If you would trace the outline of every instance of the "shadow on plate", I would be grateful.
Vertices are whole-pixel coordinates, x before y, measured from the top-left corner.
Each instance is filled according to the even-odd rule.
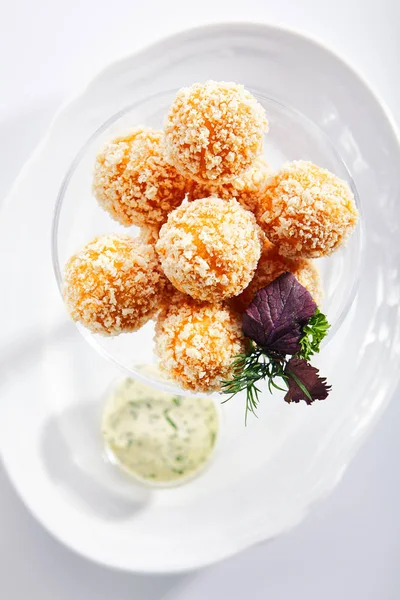
[[[128,520],[145,507],[151,496],[151,492],[105,460],[100,429],[100,416],[101,409],[98,402],[86,401],[72,406],[61,413],[52,416],[46,421],[42,433],[41,450],[44,464],[51,478],[60,485],[75,503],[85,510],[105,520]]]
[[[85,559],[64,546],[46,532],[35,520],[25,508],[13,488],[0,462],[0,512],[3,516],[0,543],[0,555],[7,557],[7,568],[3,569],[1,589],[8,598],[24,598],[28,589],[31,598],[47,597],[52,597],[58,600],[69,600],[73,598],[93,597],[97,600],[129,600],[136,599],[157,600],[175,598],[181,589],[186,587],[191,579],[191,575],[149,575],[124,572],[107,568]]]

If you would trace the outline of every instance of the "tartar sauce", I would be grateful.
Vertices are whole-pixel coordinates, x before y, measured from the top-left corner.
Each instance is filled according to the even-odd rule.
[[[215,444],[218,432],[218,415],[213,400],[208,397],[186,397],[157,390],[130,378],[126,378],[117,385],[107,399],[102,421],[102,430],[108,458],[125,471],[143,480],[161,483],[177,483],[200,470],[210,458]]]

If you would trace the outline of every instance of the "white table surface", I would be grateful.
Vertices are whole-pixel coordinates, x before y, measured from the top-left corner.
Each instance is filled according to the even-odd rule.
[[[225,562],[192,574],[156,577],[133,575],[108,570],[80,558],[51,538],[24,508],[0,466],[0,598],[6,600],[38,599],[43,600],[157,600],[164,598],[180,600],[250,599],[365,600],[400,600],[400,520],[398,510],[400,503],[400,470],[397,463],[400,450],[400,409],[398,392],[381,420],[331,496],[315,506],[308,518],[293,531],[271,543],[259,545]],[[3,148],[0,173],[0,203],[21,166],[41,136],[58,105],[104,63],[179,29],[213,21],[234,20],[268,21],[300,29],[324,41],[350,61],[374,87],[400,123],[399,63],[400,59],[400,4],[398,0],[202,0],[197,3],[174,0],[145,2],[137,0],[2,0],[0,24],[0,132]]]

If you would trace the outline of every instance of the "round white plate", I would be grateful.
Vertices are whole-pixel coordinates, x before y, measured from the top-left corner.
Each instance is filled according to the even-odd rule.
[[[22,172],[4,207],[0,227],[3,324],[0,346],[3,354],[0,415],[0,440],[2,456],[13,483],[30,510],[57,538],[87,557],[110,566],[135,571],[174,571],[200,567],[232,554],[260,540],[271,538],[298,523],[312,503],[332,489],[395,389],[400,367],[398,222],[400,215],[398,172],[400,149],[392,123],[373,93],[345,63],[322,46],[295,33],[269,26],[236,24],[207,27],[181,33],[108,67],[76,98],[59,112],[48,134]],[[363,203],[367,242],[358,298],[343,326],[322,355],[318,364],[334,386],[329,401],[312,405],[288,406],[281,399],[265,397],[258,420],[252,420],[246,430],[243,425],[243,404],[233,401],[224,406],[224,433],[219,451],[211,467],[198,479],[177,489],[151,490],[137,486],[102,460],[99,430],[102,393],[116,374],[115,367],[93,352],[67,318],[53,276],[50,253],[51,218],[55,201],[62,180],[76,153],[109,116],[151,94],[209,78],[235,80],[289,104],[308,116],[326,132],[349,167]]]

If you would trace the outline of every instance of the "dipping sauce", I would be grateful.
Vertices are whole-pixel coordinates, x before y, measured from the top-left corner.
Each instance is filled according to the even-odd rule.
[[[126,378],[118,384],[107,399],[102,422],[102,431],[109,459],[125,471],[143,480],[165,484],[176,483],[193,475],[203,467],[210,458],[218,435],[218,415],[213,400],[208,397],[184,397],[155,389],[130,378]]]

